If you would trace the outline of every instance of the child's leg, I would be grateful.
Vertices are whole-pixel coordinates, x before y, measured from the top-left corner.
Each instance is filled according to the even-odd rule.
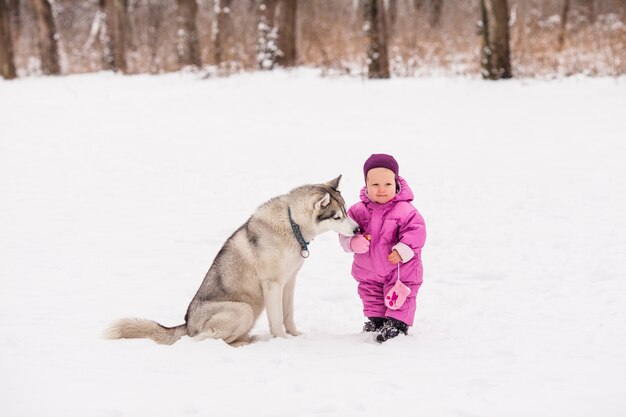
[[[385,317],[387,308],[384,304],[383,287],[382,283],[367,281],[360,281],[358,285],[358,293],[363,303],[363,308],[364,316],[368,317]]]
[[[398,320],[410,326],[413,325],[416,308],[416,296],[421,284],[408,284],[407,286],[411,289],[411,293],[407,297],[403,305],[398,310],[386,309],[384,316]],[[390,290],[396,282],[385,284],[384,294]]]

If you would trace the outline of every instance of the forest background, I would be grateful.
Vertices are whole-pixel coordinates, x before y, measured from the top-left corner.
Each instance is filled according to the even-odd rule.
[[[43,74],[68,74],[112,70],[129,74],[170,72],[188,68],[204,71],[209,75],[298,66],[322,68],[325,74],[346,74],[376,78],[434,75],[482,75],[487,78],[568,76],[574,74],[617,76],[626,74],[626,0],[456,0],[316,0],[312,1],[274,0],[0,0],[0,15],[5,27],[1,49],[10,49],[14,71],[2,71],[5,78]],[[486,35],[489,15],[493,11],[499,20],[505,19],[504,32],[491,31],[496,43],[505,47],[510,70],[496,69],[495,74],[484,65],[497,46],[490,45]],[[380,57],[386,61],[373,70],[371,65]],[[0,63],[8,60],[0,54]]]

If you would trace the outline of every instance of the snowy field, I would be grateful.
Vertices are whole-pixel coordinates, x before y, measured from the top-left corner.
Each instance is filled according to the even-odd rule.
[[[442,417],[625,416],[626,408],[626,79],[571,79],[494,82],[470,79],[422,78],[371,82],[350,78],[320,78],[312,71],[248,74],[210,81],[189,73],[157,76],[116,76],[108,73],[52,78],[34,78],[0,83],[0,417],[99,416],[377,417],[391,415]],[[414,203],[426,220],[428,238],[423,253],[425,274],[415,324],[409,335],[379,345],[360,331],[363,321],[356,285],[350,275],[351,257],[339,248],[335,234],[320,235],[313,243],[296,288],[296,321],[303,336],[271,340],[264,315],[252,331],[261,341],[238,349],[215,340],[195,342],[185,337],[173,346],[160,346],[149,340],[103,340],[100,333],[112,320],[124,317],[146,317],[168,325],[181,324],[188,304],[221,244],[262,202],[301,184],[323,182],[343,173],[342,189],[348,204],[356,203],[362,182],[362,164],[371,153],[393,153],[416,196]]]

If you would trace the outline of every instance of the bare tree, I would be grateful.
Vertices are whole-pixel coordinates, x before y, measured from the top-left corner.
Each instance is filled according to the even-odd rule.
[[[295,65],[297,53],[296,52],[296,24],[297,4],[297,0],[261,0],[259,5],[258,44],[257,62],[260,69],[272,69],[277,65],[288,67]]]
[[[586,13],[588,19],[591,24],[595,24],[596,20],[596,14],[595,1],[593,0],[585,0],[584,3],[584,9]]]
[[[127,14],[127,0],[100,0],[100,7],[105,16],[104,20],[105,22],[103,33],[105,62],[108,68],[116,72],[127,72],[126,52],[127,36],[127,25],[128,21]]]
[[[565,42],[565,37],[567,25],[567,21],[569,12],[570,4],[570,0],[564,0],[563,7],[561,12],[560,21],[560,29],[558,39],[558,49],[563,50]]]
[[[388,33],[391,38],[396,32],[396,26],[398,18],[398,5],[397,0],[388,0],[388,8],[387,12],[388,22]]]
[[[443,5],[443,0],[431,0],[431,12],[429,22],[431,27],[433,27],[433,28],[438,26],[441,18],[441,14]]]
[[[413,3],[414,7],[418,12],[422,12],[428,9],[429,13],[428,21],[431,27],[437,27],[440,21],[443,4],[443,0],[414,0]]]
[[[177,0],[178,28],[177,34],[178,36],[177,53],[180,66],[189,66],[202,67],[202,62],[200,52],[199,40],[196,21],[197,21],[197,12],[198,8],[196,0]]]
[[[215,0],[215,5],[213,18],[212,33],[211,37],[214,63],[218,66],[224,59],[224,51],[233,34],[233,27],[231,11],[232,0]]]
[[[16,71],[14,62],[13,45],[11,31],[9,24],[9,12],[5,0],[0,0],[0,76],[6,79],[14,79],[16,76]]]
[[[365,19],[365,30],[368,40],[367,44],[368,78],[375,79],[390,78],[388,54],[387,49],[387,31],[384,4],[383,0],[363,0]]]
[[[496,80],[499,79],[512,77],[512,73],[510,57],[509,34],[508,21],[509,23],[509,11],[507,0],[481,0],[482,25],[481,28],[482,41],[481,50],[481,65],[483,78]]]
[[[57,75],[61,73],[59,58],[56,27],[51,5],[48,0],[32,0],[33,9],[35,13],[36,17],[39,51],[40,55],[42,72],[46,75]]]
[[[9,20],[11,28],[13,44],[15,45],[19,43],[19,41],[21,34],[21,19],[20,4],[20,0],[7,0],[7,3],[9,11]]]
[[[414,0],[413,3],[415,9],[419,11],[423,9],[426,3],[426,0]]]
[[[150,65],[149,69],[151,73],[158,73],[161,66],[158,56],[158,52],[160,40],[160,35],[163,26],[165,5],[159,0],[150,0],[147,5],[147,43],[150,53]]]
[[[278,31],[278,47],[281,52],[277,58],[277,64],[284,67],[292,67],[296,65],[296,39],[297,35],[296,30],[297,0],[279,0],[276,8],[274,21],[277,25]]]

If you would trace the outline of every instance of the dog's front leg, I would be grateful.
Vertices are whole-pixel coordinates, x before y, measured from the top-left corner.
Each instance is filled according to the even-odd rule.
[[[289,335],[298,336],[302,334],[297,330],[294,320],[294,292],[296,279],[295,275],[285,284],[283,292],[283,318],[284,326],[286,330]]]
[[[262,285],[267,315],[271,334],[275,337],[288,337],[283,326],[283,308],[282,303],[283,289],[284,285],[278,282],[272,281],[264,281]]]

